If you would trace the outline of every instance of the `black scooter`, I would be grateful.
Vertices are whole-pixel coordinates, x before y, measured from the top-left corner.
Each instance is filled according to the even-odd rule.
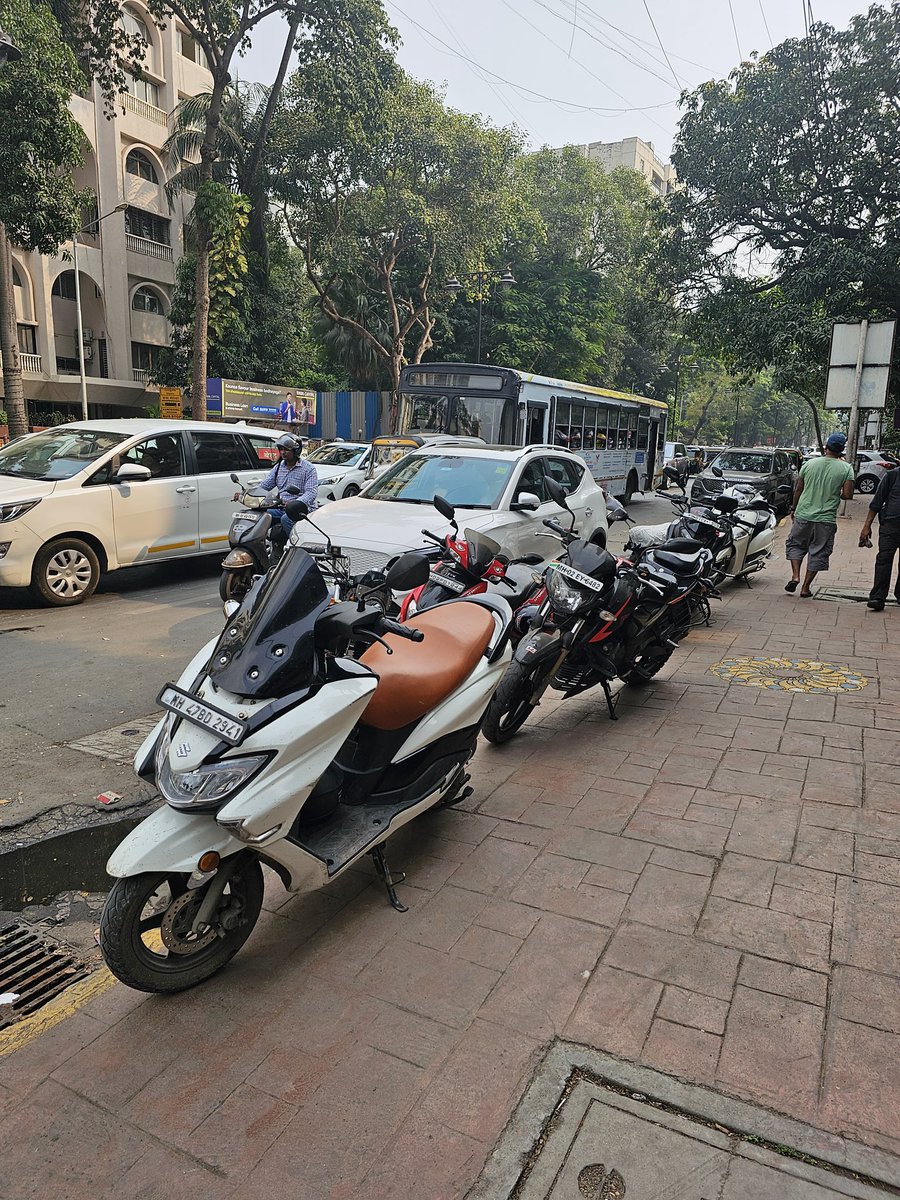
[[[229,552],[222,564],[222,574],[219,585],[219,595],[223,602],[241,601],[250,589],[254,576],[265,574],[281,559],[288,538],[279,521],[273,518],[271,509],[284,507],[276,494],[258,486],[245,491],[240,499],[245,511],[234,513],[229,531]],[[234,472],[229,478],[240,486],[240,478]],[[289,494],[300,495],[299,488],[288,488]]]

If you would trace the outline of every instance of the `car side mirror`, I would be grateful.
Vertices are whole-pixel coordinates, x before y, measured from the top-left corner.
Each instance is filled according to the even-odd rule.
[[[133,483],[150,480],[152,476],[150,469],[145,466],[134,463],[123,463],[118,469],[115,476],[115,482],[120,483]]]
[[[541,501],[536,494],[527,492],[520,492],[516,500],[511,506],[511,511],[536,511],[540,506]]]
[[[385,577],[385,583],[392,591],[409,591],[424,584],[428,581],[430,573],[430,567],[428,559],[420,553],[413,551],[399,555],[390,566]]]

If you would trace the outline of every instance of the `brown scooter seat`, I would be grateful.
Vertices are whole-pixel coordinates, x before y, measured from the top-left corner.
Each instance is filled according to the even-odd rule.
[[[362,717],[363,724],[385,731],[397,730],[414,721],[436,706],[458,687],[472,671],[487,647],[496,627],[490,611],[478,603],[455,602],[426,611],[408,620],[406,624],[423,632],[425,640],[418,644],[388,633],[385,638],[394,653],[389,655],[384,647],[375,642],[359,659],[379,677],[379,683]]]

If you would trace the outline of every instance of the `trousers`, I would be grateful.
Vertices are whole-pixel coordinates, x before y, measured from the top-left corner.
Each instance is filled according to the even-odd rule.
[[[878,547],[875,561],[873,586],[870,595],[870,599],[883,601],[887,599],[890,588],[895,555],[900,548],[900,519],[879,522]],[[894,588],[894,594],[900,601],[900,571],[898,574]]]

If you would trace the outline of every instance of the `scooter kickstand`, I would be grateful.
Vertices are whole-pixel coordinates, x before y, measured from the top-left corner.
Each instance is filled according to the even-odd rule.
[[[395,884],[403,882],[406,877],[405,873],[400,873],[396,876],[392,875],[384,854],[383,848],[380,844],[370,852],[378,877],[385,887],[391,905],[399,912],[407,912],[408,908],[399,900],[395,888]]]

